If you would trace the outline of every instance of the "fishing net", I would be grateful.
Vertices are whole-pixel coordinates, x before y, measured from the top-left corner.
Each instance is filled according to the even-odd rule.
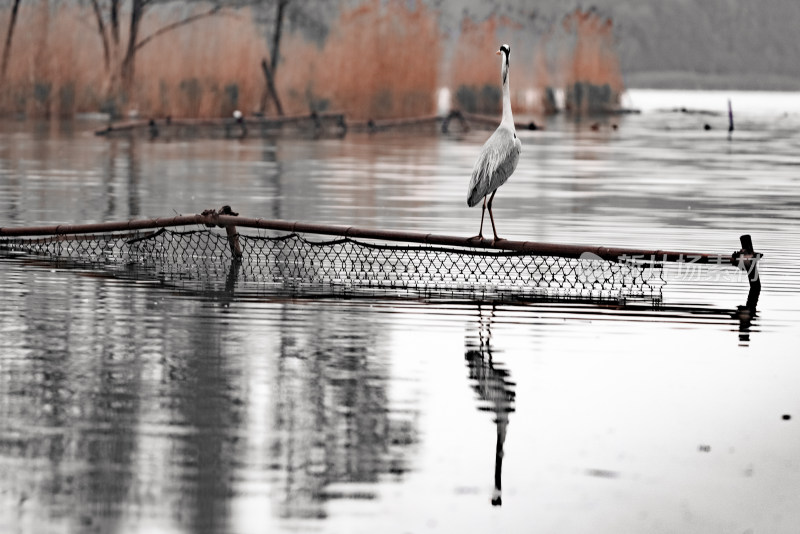
[[[347,238],[331,238],[293,233],[278,236],[237,234],[242,257],[233,253],[228,237],[215,229],[177,231],[164,228],[154,231],[58,236],[42,238],[8,238],[0,241],[0,248],[11,254],[46,256],[50,259],[128,272],[135,266],[164,282],[213,286],[219,281],[228,289],[257,287],[310,292],[354,293],[395,291],[423,295],[455,295],[482,298],[508,297],[517,298],[565,297],[595,299],[660,298],[664,281],[661,266],[656,263],[635,261],[610,262],[588,254],[578,259],[474,248],[400,244]]]

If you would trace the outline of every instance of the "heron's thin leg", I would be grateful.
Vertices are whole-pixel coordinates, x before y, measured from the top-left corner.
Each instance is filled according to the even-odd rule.
[[[482,240],[482,229],[484,221],[485,213],[485,211],[487,207],[487,201],[485,196],[483,200],[482,210],[482,214],[478,237],[479,236]]]
[[[482,209],[482,214],[480,227],[479,232],[479,234],[468,239],[471,240],[479,240],[477,239],[483,240],[482,230],[484,219],[485,212],[486,208],[486,197],[484,197],[484,199]]]
[[[493,230],[494,236],[494,241],[498,241],[502,239],[498,235],[496,231],[495,223],[493,218],[492,207],[492,202],[494,197],[496,193],[496,189],[489,198],[488,205],[488,209]]]

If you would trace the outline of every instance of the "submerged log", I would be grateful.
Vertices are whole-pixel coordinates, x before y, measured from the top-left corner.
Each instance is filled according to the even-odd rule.
[[[174,138],[232,138],[255,137],[267,138],[287,136],[331,137],[343,137],[347,131],[347,125],[344,114],[339,113],[313,114],[276,117],[248,117],[200,119],[178,119],[172,118],[128,121],[112,124],[105,128],[95,131],[95,135],[113,138],[134,136],[169,139]]]

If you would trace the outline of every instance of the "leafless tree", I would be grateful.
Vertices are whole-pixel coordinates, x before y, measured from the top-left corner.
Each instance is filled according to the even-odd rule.
[[[14,0],[8,25],[2,58],[2,63],[0,66],[0,83],[5,79],[8,63],[10,56],[13,34],[16,23],[20,1],[21,0]]]
[[[276,79],[281,57],[280,56],[281,44],[288,20],[293,29],[303,31],[313,39],[323,41],[328,32],[328,22],[339,6],[339,2],[330,1],[322,2],[310,0],[252,0],[253,4],[261,7],[261,16],[257,16],[257,21],[272,30],[268,37],[269,58],[265,58],[261,64],[266,83],[260,106],[262,113],[266,110],[268,96],[272,100],[278,113],[282,115],[283,111],[276,89]]]
[[[157,2],[157,0],[130,0],[129,29],[127,42],[123,46],[120,40],[121,13],[123,0],[91,0],[99,34],[103,45],[105,69],[109,77],[108,90],[111,94],[121,92],[124,98],[129,98],[135,78],[135,62],[137,52],[160,36],[171,31],[201,19],[220,13],[222,9],[222,2],[215,2],[209,10],[191,15],[162,27],[147,36],[140,37],[140,26],[148,8]],[[165,3],[172,0],[163,0],[159,3]]]
[[[273,73],[276,71],[279,58],[280,43],[282,35],[284,18],[286,13],[286,8],[291,0],[277,0],[275,25],[273,33],[270,65]]]
[[[264,73],[266,85],[261,98],[260,110],[263,114],[266,110],[268,96],[271,98],[279,115],[283,115],[283,110],[275,83],[275,74],[278,64],[279,59],[280,41],[281,41],[286,10],[290,0],[275,0],[276,4],[276,11],[273,28],[271,47],[271,56],[268,62],[266,58],[261,61],[262,72]]]

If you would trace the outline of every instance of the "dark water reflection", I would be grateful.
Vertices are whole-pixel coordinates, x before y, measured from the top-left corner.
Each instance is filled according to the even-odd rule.
[[[337,309],[320,309],[303,318],[310,328],[290,333],[281,331],[275,373],[274,439],[271,445],[272,457],[279,474],[275,485],[277,512],[283,518],[322,518],[326,516],[325,502],[331,498],[374,499],[377,493],[369,486],[389,474],[401,477],[407,468],[406,448],[416,440],[412,414],[393,410],[389,397],[388,363],[379,349],[383,341],[378,327],[363,324],[356,330]],[[287,309],[283,313],[291,314],[295,310]],[[286,317],[287,324],[295,321]]]
[[[0,446],[4,524],[59,525],[71,531],[110,532],[129,529],[133,520],[168,524],[174,522],[193,532],[231,531],[231,502],[254,475],[270,483],[274,514],[282,518],[324,519],[328,499],[375,499],[375,491],[369,487],[383,477],[401,478],[408,468],[408,449],[417,441],[414,409],[393,405],[388,396],[389,376],[379,324],[348,325],[349,316],[336,306],[269,304],[266,319],[230,316],[229,304],[212,297],[177,295],[150,286],[79,276],[63,271],[57,274],[33,268],[5,279],[20,292],[16,316],[3,319],[3,362],[0,395],[3,399],[3,431]]]
[[[732,252],[746,231],[765,256],[758,316],[736,314],[748,295],[745,278],[671,273],[660,306],[589,305],[571,300],[516,304],[398,298],[319,298],[249,287],[229,268],[210,284],[169,282],[147,270],[103,269],[0,257],[0,532],[241,532],[268,531],[382,532],[460,531],[559,532],[792,532],[800,520],[796,488],[800,485],[800,398],[797,394],[800,230],[796,176],[800,118],[740,117],[732,142],[720,126],[706,134],[691,116],[659,113],[610,119],[597,130],[556,118],[543,132],[520,132],[524,145],[520,168],[494,201],[500,234],[527,239]],[[342,140],[157,142],[95,139],[80,127],[5,123],[0,130],[0,225],[111,220],[192,212],[228,203],[244,215],[473,235],[479,212],[463,207],[467,177],[484,132],[459,137],[350,136]]]
[[[125,514],[164,504],[158,494],[170,489],[157,487],[156,480],[169,480],[174,488],[181,488],[180,494],[168,496],[180,500],[181,523],[211,531],[224,529],[225,514],[220,509],[230,493],[242,422],[242,401],[235,387],[242,371],[225,359],[223,332],[219,323],[198,316],[197,327],[188,328],[170,307],[163,307],[146,292],[132,285],[98,285],[91,279],[80,279],[61,284],[46,273],[34,271],[18,282],[24,287],[48,286],[46,292],[34,291],[27,295],[16,320],[4,320],[4,341],[9,339],[8,328],[21,334],[18,345],[4,347],[4,433],[3,446],[5,493],[18,517],[27,521],[48,519],[71,530],[114,531]],[[186,302],[181,308],[193,307],[197,303]]]
[[[502,506],[502,465],[504,454],[504,448],[509,420],[509,414],[514,411],[514,384],[510,379],[509,373],[495,360],[491,346],[491,323],[495,310],[493,306],[485,323],[479,306],[479,326],[477,339],[468,336],[466,340],[466,352],[465,356],[469,370],[469,377],[481,403],[478,409],[493,412],[497,435],[495,450],[494,489],[492,495],[491,504],[495,506]]]

